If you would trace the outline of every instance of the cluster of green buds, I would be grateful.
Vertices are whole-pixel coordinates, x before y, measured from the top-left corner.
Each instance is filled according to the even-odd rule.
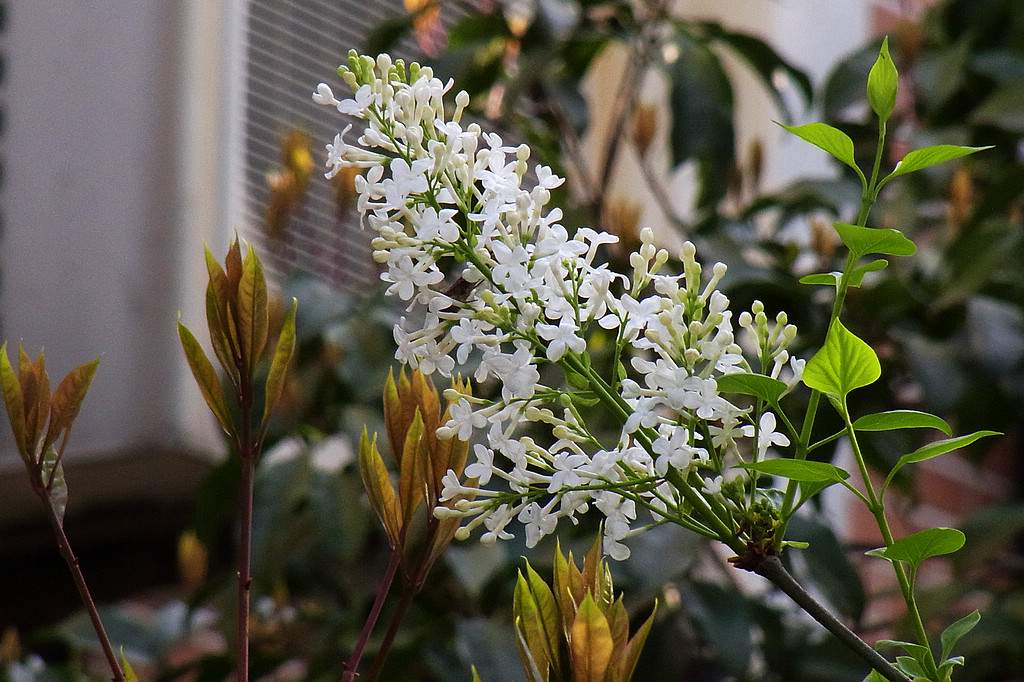
[[[575,564],[571,551],[566,558],[560,547],[556,550],[553,581],[550,587],[527,562],[525,574],[520,570],[514,594],[514,616],[520,657],[529,682],[554,682],[565,680],[576,682],[627,682],[632,677],[643,646],[654,620],[656,608],[631,638],[629,634],[629,616],[620,596],[615,598],[612,578],[598,539],[585,557],[582,570]]]
[[[461,478],[468,456],[468,442],[459,438],[439,439],[436,430],[450,419],[448,406],[441,412],[439,395],[432,381],[416,369],[408,378],[403,367],[396,382],[393,373],[389,373],[384,392],[384,412],[386,432],[398,476],[397,492],[388,468],[377,447],[375,433],[371,440],[365,428],[360,440],[359,458],[362,477],[372,506],[384,526],[392,550],[403,555],[407,577],[417,586],[453,539],[460,525],[461,517],[452,515],[437,516],[434,511],[451,503],[441,501],[444,477],[450,470]],[[417,567],[410,570],[409,552],[414,541],[424,542]],[[471,392],[470,384],[457,379],[452,382],[452,387],[462,396]],[[414,528],[416,518],[422,518],[425,528]],[[416,515],[421,506],[426,506],[426,514]]]

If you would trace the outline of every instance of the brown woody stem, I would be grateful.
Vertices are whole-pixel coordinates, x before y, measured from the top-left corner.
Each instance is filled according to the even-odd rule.
[[[52,504],[47,489],[40,485],[34,486],[36,493],[42,498],[50,522],[56,537],[60,553],[65,560],[70,570],[74,582],[100,644],[104,655],[110,668],[113,682],[124,682],[126,678],[103,625],[95,603],[92,598],[77,558],[64,531],[62,522]]]
[[[785,568],[778,556],[769,555],[757,558],[748,569],[766,578],[790,597],[805,611],[846,646],[863,659],[875,670],[890,682],[907,682],[911,680],[898,670],[887,660],[854,633],[808,593]]]
[[[345,665],[345,671],[341,677],[341,682],[352,682],[355,678],[363,653],[378,619],[399,567],[402,561],[401,548],[393,548],[390,560],[380,583],[374,604],[365,622],[358,641],[353,651]]]

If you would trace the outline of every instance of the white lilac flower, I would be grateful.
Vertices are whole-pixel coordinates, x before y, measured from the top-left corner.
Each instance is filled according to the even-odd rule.
[[[751,424],[743,426],[741,430],[746,437],[754,437],[756,430],[758,459],[763,459],[769,447],[773,445],[786,446],[790,444],[789,438],[784,434],[775,431],[777,423],[775,415],[771,412],[766,411],[759,417],[757,429]]]
[[[498,136],[461,121],[470,97],[461,91],[446,113],[444,99],[452,84],[439,81],[428,67],[353,54],[339,73],[354,95],[340,100],[326,83],[318,86],[312,99],[362,121],[362,129],[353,143],[348,125],[327,148],[328,177],[347,167],[364,169],[355,181],[361,224],[374,230],[373,247],[388,293],[407,303],[409,313],[395,326],[396,358],[430,374],[472,370],[477,382],[497,382],[499,398],[492,401],[453,394],[449,421],[438,430],[441,437],[482,435],[462,483],[449,471],[441,498],[454,505],[439,513],[466,516],[459,538],[482,525],[484,542],[511,537],[510,523],[518,517],[530,546],[555,530],[560,519],[571,520],[595,507],[605,516],[605,550],[616,559],[629,556],[625,541],[641,507],[649,509],[658,520],[678,520],[692,511],[679,487],[694,479],[698,495],[718,493],[724,473],[722,462],[753,450],[762,457],[769,447],[788,444],[787,437],[775,431],[775,415],[764,411],[756,429],[749,422],[749,406],[738,406],[719,393],[717,379],[724,375],[752,371],[735,339],[728,298],[716,287],[727,269],[719,263],[706,272],[689,241],[679,250],[680,274],[667,273],[669,253],[656,247],[652,230],[641,230],[639,250],[630,256],[631,277],[616,274],[602,261],[601,250],[617,237],[585,227],[571,235],[560,223],[562,212],[547,205],[562,180],[543,164],[534,168],[535,186],[525,188],[530,148],[508,145]],[[772,322],[758,303],[737,319],[763,372],[794,386],[804,366],[785,350],[796,331],[781,314]],[[617,368],[612,377],[601,377],[589,362],[588,341],[595,329],[613,337]],[[598,399],[617,420],[612,429],[592,430],[575,410]],[[542,368],[558,364],[571,384],[567,389],[542,384]],[[546,446],[519,432],[527,421],[548,429]],[[610,431],[618,443],[600,442]]]

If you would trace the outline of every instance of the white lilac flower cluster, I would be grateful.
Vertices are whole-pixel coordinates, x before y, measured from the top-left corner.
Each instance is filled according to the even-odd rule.
[[[497,380],[501,398],[493,401],[457,394],[441,437],[478,438],[465,483],[449,472],[444,499],[458,500],[448,512],[468,517],[461,536],[482,525],[484,542],[511,537],[507,527],[514,518],[524,524],[527,544],[533,546],[565,517],[572,520],[593,506],[605,516],[605,550],[616,559],[629,555],[621,541],[635,528],[639,507],[648,509],[657,521],[669,520],[701,529],[699,521],[691,522],[684,487],[708,496],[719,490],[729,462],[739,457],[741,439],[753,438],[747,450],[763,457],[770,446],[788,444],[785,434],[775,432],[775,415],[737,406],[718,393],[716,376],[751,371],[735,338],[728,298],[716,288],[726,266],[715,265],[707,282],[689,242],[681,250],[682,274],[661,273],[670,256],[654,245],[651,230],[642,231],[642,246],[631,257],[632,277],[615,273],[597,257],[600,246],[617,241],[613,235],[584,228],[572,235],[560,224],[561,210],[547,207],[551,191],[563,181],[547,167],[536,166],[533,188],[523,188],[530,148],[506,146],[499,136],[460,122],[469,97],[461,91],[449,116],[443,100],[451,86],[434,77],[430,68],[353,54],[339,72],[355,96],[339,101],[327,84],[320,84],[313,98],[366,123],[355,144],[345,141],[350,125],[328,147],[328,177],[349,166],[367,169],[356,181],[359,211],[377,234],[372,243],[390,293],[409,303],[408,314],[395,329],[398,358],[426,374],[473,366],[476,381]],[[777,378],[785,365],[790,386],[798,380],[801,364],[789,361],[785,348],[796,332],[781,316],[772,323],[757,306],[738,320],[751,334],[760,361]],[[614,378],[601,377],[590,365],[588,338],[596,328],[615,335],[615,348],[633,371],[618,363]],[[580,405],[595,402],[616,416],[622,428],[613,447],[602,446],[582,417]],[[570,388],[542,385],[540,366],[560,365]],[[546,424],[550,438],[542,443],[522,431],[525,423]]]

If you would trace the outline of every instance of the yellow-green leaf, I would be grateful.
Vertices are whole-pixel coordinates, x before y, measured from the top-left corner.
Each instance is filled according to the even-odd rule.
[[[561,627],[558,603],[551,589],[527,561],[527,570],[526,581],[536,607],[539,626],[540,643],[544,648],[547,658],[557,677],[561,676],[559,653],[560,636],[559,632]]]
[[[612,656],[613,642],[608,623],[600,608],[588,592],[579,607],[571,631],[569,646],[569,655],[571,670],[571,679],[575,682],[605,682],[605,678]]]
[[[19,360],[18,375],[25,412],[25,427],[26,447],[34,454],[41,438],[49,416],[49,400],[50,394],[49,379],[45,367],[44,355],[41,351],[37,360],[33,363],[23,348],[19,346]]]
[[[576,613],[578,603],[582,598],[585,591],[581,574],[574,562],[570,551],[568,558],[561,552],[560,543],[556,549],[553,579],[553,589],[561,616],[564,636],[568,640]]]
[[[266,344],[269,324],[267,287],[262,264],[251,243],[242,266],[242,276],[238,286],[238,323],[243,357],[247,363],[247,368],[250,374],[254,371],[258,360]]]
[[[529,676],[542,680],[548,680],[552,664],[557,658],[557,649],[549,645],[548,625],[545,621],[546,613],[554,604],[554,598],[545,584],[540,580],[541,589],[536,592],[531,584],[532,580],[525,577],[521,570],[518,575],[513,597],[513,613],[520,640],[519,652],[522,663]],[[553,613],[555,632],[557,638],[557,613]],[[527,571],[532,570],[527,563]]]
[[[198,342],[189,329],[179,321],[178,326],[179,335],[185,355],[191,370],[204,399],[222,428],[226,433],[233,436],[235,432],[219,378],[216,371]]]
[[[134,672],[129,662],[126,658],[122,647],[120,654],[121,662],[126,682],[138,682],[138,678]]]
[[[622,659],[622,667],[617,671],[618,675],[618,682],[628,682],[632,677],[646,639],[652,627],[657,609],[657,602],[650,615],[628,643]]]
[[[397,465],[401,468],[407,433],[411,425],[418,406],[412,394],[411,385],[403,368],[400,372],[397,383],[390,369],[384,392],[384,408],[385,426],[391,451]]]
[[[524,636],[524,632],[521,618],[517,616],[513,621],[516,638],[517,650],[525,673],[527,682],[548,682],[550,670],[545,664],[543,671],[526,641]]]
[[[208,248],[205,248],[205,257],[209,279],[206,295],[206,310],[208,326],[215,351],[222,365],[237,384],[238,378],[238,370],[235,359],[240,353],[240,348],[233,311],[237,292],[237,286],[233,288],[230,284],[224,270]]]
[[[410,521],[425,493],[423,477],[427,472],[426,464],[428,444],[420,411],[417,407],[413,420],[406,433],[400,461],[399,480],[399,501],[406,524]]]
[[[5,342],[0,350],[0,385],[18,451],[27,465],[31,466],[34,453],[30,453],[27,445],[24,402],[20,383],[7,355],[7,345]]]
[[[60,434],[69,430],[77,416],[92,380],[98,368],[99,358],[81,365],[70,372],[62,381],[55,392],[50,396],[50,418],[46,437],[43,444],[44,449],[50,446],[59,438]]]
[[[237,292],[243,272],[243,264],[239,241],[236,237],[231,243],[225,259],[225,275],[230,292]]]
[[[220,364],[235,384],[239,384],[239,369],[235,358],[241,354],[238,349],[233,319],[229,313],[229,304],[219,298],[218,289],[212,277],[206,289],[206,314],[211,343]]]
[[[284,320],[266,381],[265,402],[261,430],[266,429],[273,411],[280,399],[285,383],[286,374],[294,351],[296,333],[295,326],[295,317],[297,306],[297,300],[293,299],[292,305]]]
[[[380,455],[376,445],[376,433],[371,441],[364,426],[359,445],[359,458],[361,474],[371,505],[383,524],[388,535],[392,548],[399,548],[403,526],[393,485],[388,471]]]
[[[59,521],[63,521],[68,499],[68,491],[59,457],[54,448],[50,447],[43,452],[41,465],[39,471],[40,478],[39,483],[46,490],[48,501]]]

